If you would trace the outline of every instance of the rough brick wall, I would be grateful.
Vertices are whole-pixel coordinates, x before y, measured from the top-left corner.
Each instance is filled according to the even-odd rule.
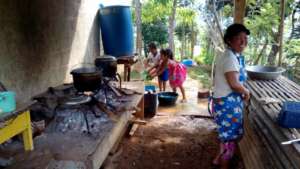
[[[85,62],[93,63],[94,57],[99,55],[99,33],[97,13],[98,7],[98,0],[0,0],[0,79],[6,86],[10,90],[16,91],[18,103],[25,102],[32,96],[40,92],[45,90],[50,86],[55,86],[71,80],[70,72],[71,68],[80,63]]]

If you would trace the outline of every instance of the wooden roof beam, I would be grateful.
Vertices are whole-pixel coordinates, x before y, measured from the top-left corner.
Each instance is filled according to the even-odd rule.
[[[234,0],[234,23],[238,23],[242,24],[243,23],[243,19],[245,15],[246,4],[246,0]]]

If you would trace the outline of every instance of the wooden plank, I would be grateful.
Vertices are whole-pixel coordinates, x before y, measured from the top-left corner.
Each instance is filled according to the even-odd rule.
[[[109,153],[118,139],[129,120],[131,116],[131,112],[124,112],[121,117],[115,125],[113,129],[108,132],[110,133],[106,133],[104,138],[103,139],[98,145],[94,152],[93,152],[88,156],[89,162],[88,166],[89,166],[94,169],[99,169]]]
[[[266,141],[266,147],[270,147],[270,152],[276,159],[277,162],[278,160],[283,168],[288,168],[292,169],[293,168],[290,161],[288,157],[285,153],[281,153],[284,152],[279,148],[281,147],[280,142],[278,143],[276,138],[271,136],[273,135],[269,133],[272,131],[269,131],[267,127],[263,124],[261,120],[257,119],[256,118],[256,122],[260,128],[261,129],[260,132],[262,132],[262,135]],[[261,136],[260,138],[262,138]]]
[[[129,122],[130,123],[132,123],[142,125],[146,125],[147,123],[147,121],[139,119],[140,118],[132,117]]]
[[[261,105],[265,110],[266,108],[267,113],[268,111],[270,116],[271,115],[274,120],[274,117],[278,114],[273,113],[276,112],[278,112],[278,107],[274,107],[274,105],[270,104],[268,105]],[[265,90],[261,89],[261,87],[260,87],[254,82],[250,83],[252,82],[249,82],[249,85],[255,89],[253,90],[259,91],[260,94],[264,97],[268,97],[268,95]],[[258,100],[262,98],[261,96],[259,99],[258,97]]]
[[[242,156],[246,169],[264,169],[264,160],[256,160],[258,159],[262,159],[262,155],[263,153],[261,150],[262,146],[258,143],[258,139],[252,128],[251,128],[249,120],[247,116],[245,116],[244,121],[244,125],[245,133],[242,140],[239,142],[239,146]]]
[[[234,0],[234,23],[238,23],[242,24],[243,23],[243,19],[245,15],[246,4],[246,0]]]
[[[267,167],[267,168],[282,169],[284,169],[281,164],[275,156],[273,156],[272,149],[268,146],[267,146],[268,144],[263,134],[262,133],[261,131],[260,133],[261,127],[256,124],[258,123],[253,123],[253,127],[254,126],[258,129],[256,130],[258,135],[259,135],[261,142],[265,145],[264,147],[267,151],[266,150],[264,158],[263,160],[267,161],[267,162],[272,165]]]
[[[139,124],[133,124],[133,125],[129,133],[130,137],[131,135],[132,137],[137,130],[139,126]]]
[[[283,80],[279,78],[280,79],[276,80],[274,84],[279,88],[280,88],[280,89],[283,93],[287,93],[291,94],[298,99],[300,98],[300,93],[299,89],[292,87],[294,86],[289,85],[289,82]]]
[[[274,84],[277,84],[273,82],[266,83],[262,82],[265,86],[266,85],[270,90],[274,90],[272,93],[276,95],[282,102],[290,100],[295,101],[297,101],[297,99],[292,96],[288,97],[286,94],[282,94],[281,92],[276,91],[277,88],[274,88]],[[296,134],[298,139],[300,136],[299,132],[295,129],[289,129],[291,132],[291,134],[292,132],[295,136]],[[284,87],[283,85],[282,87]],[[289,94],[291,94],[290,92]],[[282,105],[281,103],[280,105]]]
[[[283,76],[280,76],[277,80],[281,82],[283,85],[288,87],[288,85],[290,89],[294,89],[292,90],[296,92],[296,93],[300,92],[300,86],[294,82],[290,80],[289,80]]]
[[[260,107],[257,114],[260,119],[262,119],[259,121],[265,125],[266,126],[262,128],[259,130],[265,129],[269,130],[271,135],[267,135],[272,137],[277,140],[278,144],[278,146],[283,150],[281,151],[287,155],[291,160],[295,167],[296,166],[300,166],[300,158],[299,153],[291,146],[287,146],[283,147],[279,144],[287,138],[291,137],[291,133],[287,130],[278,126],[279,125],[275,125],[275,123],[271,121],[270,120],[263,111],[262,111]]]

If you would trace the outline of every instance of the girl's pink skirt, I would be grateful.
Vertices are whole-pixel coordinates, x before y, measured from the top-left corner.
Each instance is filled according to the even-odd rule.
[[[174,88],[182,86],[182,85],[186,78],[187,71],[186,67],[182,64],[181,63],[177,63],[175,64],[169,65],[169,81],[171,88]]]

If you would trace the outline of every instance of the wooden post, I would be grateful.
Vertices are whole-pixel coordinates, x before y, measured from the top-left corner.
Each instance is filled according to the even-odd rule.
[[[142,54],[142,40],[141,25],[142,21],[141,20],[141,11],[142,9],[140,0],[135,0],[135,6],[136,22],[136,51],[140,57]]]
[[[234,0],[234,23],[238,23],[242,24],[243,23],[243,19],[245,15],[246,1],[247,0]]]
[[[279,33],[278,42],[279,40],[279,51],[278,66],[281,66],[282,64],[282,56],[283,40],[283,36],[284,26],[284,22],[285,16],[284,18],[285,8],[285,0],[280,0],[280,10],[281,8],[280,15],[281,13],[280,18]]]

